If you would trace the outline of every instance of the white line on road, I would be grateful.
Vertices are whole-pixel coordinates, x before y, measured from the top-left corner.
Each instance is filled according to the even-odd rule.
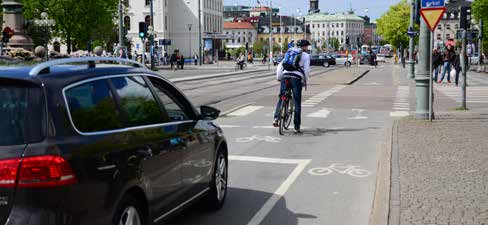
[[[306,117],[319,118],[327,118],[330,113],[331,112],[327,109],[323,109],[321,110],[307,115]]]
[[[298,164],[297,166],[284,182],[280,186],[266,202],[263,206],[253,217],[247,225],[259,225],[271,211],[278,201],[284,196],[287,191],[310,162],[311,160],[282,159],[272,158],[254,157],[246,156],[229,156],[229,160],[251,161],[254,162],[275,163],[294,164]]]
[[[404,117],[409,116],[409,112],[407,111],[396,111],[394,112],[390,112],[390,117]]]
[[[262,106],[248,106],[233,112],[227,115],[230,116],[245,116],[254,112],[262,108],[265,108]]]

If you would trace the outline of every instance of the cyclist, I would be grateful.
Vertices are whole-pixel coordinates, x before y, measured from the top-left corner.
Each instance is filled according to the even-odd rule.
[[[240,53],[240,55],[237,60],[237,62],[236,62],[240,69],[240,70],[244,70],[243,69],[245,63],[245,60],[244,53]]]
[[[297,47],[293,47],[288,50],[283,59],[278,66],[277,71],[277,80],[281,82],[280,95],[281,97],[286,91],[286,84],[285,80],[288,80],[292,90],[295,107],[294,118],[294,127],[296,132],[300,133],[301,113],[301,94],[303,85],[305,85],[305,90],[309,79],[310,67],[310,55],[305,52],[311,44],[306,40],[299,40],[296,44]],[[281,103],[281,98],[279,98],[275,112],[273,126],[278,127],[279,114]],[[295,65],[290,66],[290,62]],[[294,56],[298,56],[298,58],[292,57]]]

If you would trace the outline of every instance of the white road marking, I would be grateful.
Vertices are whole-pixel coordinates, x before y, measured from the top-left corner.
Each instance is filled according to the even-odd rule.
[[[229,156],[229,160],[249,161],[254,162],[272,163],[293,164],[298,164],[294,170],[266,202],[259,211],[255,214],[247,225],[259,225],[271,211],[276,204],[285,194],[298,177],[310,162],[311,160],[282,159],[270,158],[256,157],[244,156]]]
[[[367,170],[358,168],[361,166],[347,165],[334,163],[327,167],[322,167],[312,168],[308,170],[308,173],[315,176],[323,176],[328,175],[334,172],[336,172],[340,174],[346,174],[355,177],[362,178],[367,177],[371,175],[371,172]]]
[[[306,117],[317,118],[327,118],[330,113],[331,112],[327,109],[324,109],[320,110],[316,112],[306,115]]]
[[[356,112],[356,116],[354,117],[350,117],[347,119],[355,120],[359,120],[368,119],[368,117],[362,115],[362,113],[366,110],[362,109],[352,109],[353,112]]]
[[[394,112],[390,112],[390,117],[404,117],[409,116],[409,112],[407,111],[396,111]]]
[[[245,107],[229,114],[227,115],[230,116],[245,116],[250,114],[262,108],[265,108],[262,106],[249,106]]]
[[[241,143],[246,142],[250,142],[255,140],[257,141],[261,141],[273,143],[277,143],[281,141],[281,138],[269,136],[264,136],[254,135],[250,137],[248,137],[236,138],[236,142]]]

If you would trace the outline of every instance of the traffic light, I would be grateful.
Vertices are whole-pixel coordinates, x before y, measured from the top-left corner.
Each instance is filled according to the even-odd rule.
[[[346,36],[346,44],[349,45],[350,43],[350,41],[349,36]]]
[[[463,29],[467,30],[469,28],[471,20],[471,9],[472,8],[463,6],[462,8],[461,6],[460,24],[460,28]]]
[[[145,22],[139,22],[139,37],[143,39],[147,37],[147,26]]]
[[[414,7],[415,8],[414,11],[415,9],[414,13],[415,12],[414,16],[415,18],[415,22],[416,24],[420,24],[420,20],[421,16],[420,12],[421,6],[421,0],[416,0]]]
[[[3,31],[2,32],[2,42],[4,43],[8,43],[10,38],[14,35],[14,31],[9,27],[5,27]]]

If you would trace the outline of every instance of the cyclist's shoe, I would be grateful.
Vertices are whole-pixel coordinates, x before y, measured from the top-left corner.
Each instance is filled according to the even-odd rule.
[[[273,125],[275,127],[279,127],[279,125],[278,120],[274,120]]]

